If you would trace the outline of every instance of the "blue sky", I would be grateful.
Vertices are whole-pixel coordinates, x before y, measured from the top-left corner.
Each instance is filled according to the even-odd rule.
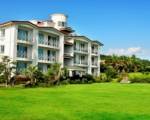
[[[103,53],[108,54],[114,54],[112,53],[129,55],[134,54],[142,58],[150,59],[150,0],[1,0],[0,7],[0,22],[11,20],[19,20],[42,19],[48,19],[48,15],[52,13],[64,13],[69,15],[69,25],[73,27],[76,31],[76,32],[87,36],[93,39],[98,40],[104,44]]]

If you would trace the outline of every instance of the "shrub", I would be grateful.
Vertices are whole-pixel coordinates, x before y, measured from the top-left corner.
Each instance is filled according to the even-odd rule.
[[[95,80],[96,83],[107,82],[107,77],[105,73],[101,73],[100,76],[96,77]]]
[[[37,83],[42,83],[46,82],[46,80],[44,74],[39,70],[37,70],[34,72],[34,76],[37,81]]]
[[[96,76],[98,77],[95,77],[95,81],[93,82],[97,83],[100,83],[101,81],[100,76]]]
[[[4,75],[1,75],[0,78],[0,83],[5,83],[5,79]]]
[[[66,79],[61,81],[60,82],[61,85],[65,85],[69,84],[70,79]]]
[[[100,75],[101,82],[110,82],[112,79],[109,78],[109,76],[103,73],[103,74]]]
[[[70,82],[69,80],[70,84],[90,84],[94,82],[95,80],[93,76],[88,74],[85,75],[84,74],[81,78],[79,75],[75,75],[75,76],[69,78],[70,80]]]
[[[150,83],[150,74],[136,73],[130,73],[129,75],[129,79],[131,82],[132,83]]]
[[[128,73],[123,72],[121,73],[117,76],[116,82],[120,82],[126,78],[128,78]]]
[[[106,71],[106,75],[107,77],[106,82],[111,82],[113,78],[116,78],[117,77],[117,73],[115,69],[112,67],[110,65]]]
[[[88,74],[87,74],[83,76],[82,79],[83,81],[84,79],[85,83],[91,83],[95,81],[94,77],[92,75]]]

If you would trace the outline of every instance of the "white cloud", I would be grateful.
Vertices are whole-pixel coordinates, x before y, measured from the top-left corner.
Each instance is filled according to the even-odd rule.
[[[104,54],[109,55],[113,55],[114,54],[119,56],[123,55],[127,56],[136,55],[136,56],[141,58],[144,59],[149,59],[150,61],[150,49],[139,47],[130,47],[128,48],[116,48],[112,49],[112,48],[105,52],[104,53]]]
[[[114,55],[112,54],[119,55],[129,55],[127,56],[134,55],[138,55],[142,53],[143,51],[141,47],[131,47],[129,48],[121,48],[113,49],[109,49],[107,53],[105,54],[110,55]]]

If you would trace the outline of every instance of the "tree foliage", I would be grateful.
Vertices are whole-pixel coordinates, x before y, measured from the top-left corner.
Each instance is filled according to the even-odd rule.
[[[51,65],[49,69],[48,67],[48,70],[46,74],[46,77],[48,81],[48,83],[53,83],[51,84],[55,83],[59,83],[60,78],[62,73],[61,69],[61,65],[59,63],[55,63]]]
[[[38,69],[37,70],[37,66],[30,65],[26,68],[28,69],[26,69],[21,73],[24,75],[29,78],[30,78],[30,80],[31,84],[35,85],[37,82],[36,76],[37,78],[36,74],[37,75],[36,73]]]
[[[113,56],[107,55],[109,56],[105,55],[101,55],[102,62],[103,61],[105,62],[101,63],[101,70],[102,72],[106,72],[108,68],[108,66],[112,66],[116,71],[118,73],[127,72],[125,73],[136,72],[150,72],[149,65],[150,67],[150,61],[146,60],[141,60],[143,59],[138,58],[134,55],[130,56],[121,56],[111,55]]]
[[[13,71],[15,68],[15,63],[16,62],[12,61],[11,60],[8,56],[4,56],[3,58],[2,56],[2,59],[0,63],[0,77],[1,81],[5,81],[6,86],[6,88],[9,83],[11,78],[15,73],[15,71]]]

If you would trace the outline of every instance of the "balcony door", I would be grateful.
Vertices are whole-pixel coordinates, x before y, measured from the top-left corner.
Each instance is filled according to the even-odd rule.
[[[45,59],[44,58],[44,54],[43,56],[44,50],[41,48],[39,48],[38,51],[38,58],[41,60]]]
[[[39,39],[38,40],[39,44],[44,44],[44,35],[40,33],[39,34]]]
[[[56,60],[56,51],[47,50],[49,51],[47,51],[48,61],[52,61],[55,62]]]
[[[52,46],[52,37],[50,36],[48,36],[48,45]]]
[[[26,58],[27,58],[27,47],[22,45],[17,45],[17,57]]]

